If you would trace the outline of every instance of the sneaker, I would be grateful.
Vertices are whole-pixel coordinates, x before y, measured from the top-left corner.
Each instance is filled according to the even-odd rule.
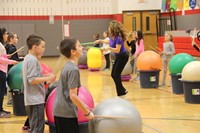
[[[29,129],[31,129],[27,126],[23,126],[22,129],[22,133],[29,133]]]
[[[161,87],[165,86],[165,84],[163,83],[158,86]]]
[[[11,114],[9,113],[7,113],[3,111],[1,112],[0,113],[0,118],[10,118],[11,116]]]
[[[138,76],[133,79],[135,80],[139,80],[140,78],[140,76]]]
[[[118,95],[118,97],[122,98],[126,97],[124,96],[128,93],[127,89],[124,94]]]
[[[11,114],[11,112],[3,110],[2,112],[6,113],[7,114]]]
[[[104,68],[103,71],[107,71],[111,69],[108,68]]]

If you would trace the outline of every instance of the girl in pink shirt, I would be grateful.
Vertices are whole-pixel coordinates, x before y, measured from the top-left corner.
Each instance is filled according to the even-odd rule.
[[[142,31],[137,31],[136,37],[136,41],[135,46],[136,44],[136,50],[133,56],[133,57],[135,61],[134,65],[135,64],[137,66],[136,61],[137,63],[137,58],[143,51],[144,53],[144,44],[143,35]],[[136,72],[137,76],[134,80],[139,80],[139,74],[140,73]],[[137,71],[137,67],[136,68]]]
[[[0,118],[9,118],[11,115],[11,113],[7,111],[3,110],[3,102],[4,96],[6,89],[6,76],[8,65],[9,64],[16,64],[17,62],[18,61],[10,60],[8,59],[6,53],[6,51],[3,44],[4,44],[4,43],[7,39],[6,29],[4,28],[0,28]]]

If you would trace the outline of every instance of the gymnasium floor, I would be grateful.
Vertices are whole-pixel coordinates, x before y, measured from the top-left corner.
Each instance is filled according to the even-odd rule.
[[[139,82],[133,81],[123,82],[124,86],[129,92],[124,99],[132,103],[138,110],[142,118],[143,127],[142,131],[145,133],[200,133],[200,104],[189,104],[184,102],[184,95],[179,95],[173,94],[170,86],[156,89],[141,89]],[[115,86],[114,88],[114,83],[110,76],[110,71],[91,72],[87,70],[80,70],[81,74],[81,81],[83,86],[89,89],[91,93],[96,104],[97,104],[107,99],[111,98],[116,97]],[[21,128],[23,125],[26,118],[27,117],[15,116],[13,114],[11,118],[0,118],[0,133],[21,133]],[[43,58],[41,62],[45,63],[49,66],[54,70],[55,65],[57,58]],[[4,106],[5,110],[9,110],[9,111],[13,112],[12,107],[5,107],[6,98],[5,96],[4,102]],[[45,133],[49,133],[48,125],[45,128]],[[167,79],[168,84],[170,84],[170,76]],[[159,76],[162,77],[162,71]],[[132,77],[136,77],[133,74]]]

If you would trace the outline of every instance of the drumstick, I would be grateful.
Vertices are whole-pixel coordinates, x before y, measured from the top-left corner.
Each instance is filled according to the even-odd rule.
[[[65,56],[61,54],[60,55],[55,65],[56,67],[55,71],[53,72],[55,75],[56,77],[58,73],[59,73],[62,68],[64,64],[63,62],[65,58]],[[48,88],[50,84],[50,83],[54,83],[57,81],[50,82],[52,81],[47,81],[46,84],[46,88]]]
[[[158,47],[154,48],[154,47],[150,45],[149,47],[153,50],[157,52],[160,51],[161,51],[163,50]]]
[[[163,51],[161,48],[157,47],[155,47],[159,50],[157,51]]]
[[[148,46],[154,51],[158,52],[158,50],[152,46],[150,45]]]
[[[60,70],[61,68],[62,70],[62,65],[63,67],[62,63],[65,58],[65,56],[61,55],[60,55],[56,63],[56,69],[54,73],[57,74]]]
[[[127,36],[128,39],[132,31],[130,30]]]
[[[84,42],[86,43],[81,43],[82,47],[84,45],[94,44],[94,42]]]
[[[10,57],[14,55],[16,53],[22,50],[24,50],[22,49],[26,46],[23,46],[11,54],[8,54],[9,57],[10,55]]]
[[[97,118],[101,118],[112,119],[127,119],[129,117],[125,116],[116,116],[102,115],[96,115],[93,117]]]

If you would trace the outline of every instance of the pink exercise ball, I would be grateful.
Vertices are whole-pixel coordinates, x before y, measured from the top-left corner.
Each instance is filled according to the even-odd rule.
[[[47,99],[46,106],[46,114],[48,121],[48,122],[53,123],[54,123],[53,109],[56,93],[56,89],[54,89],[48,97]],[[89,91],[83,87],[80,87],[79,89],[78,96],[89,108],[93,109],[94,107],[94,102],[92,97]],[[78,109],[78,122],[81,123],[88,122],[88,120],[84,115],[81,110]]]
[[[79,88],[78,97],[91,109],[95,108],[94,107],[94,102],[92,96],[88,90],[83,87],[81,87]],[[78,122],[80,123],[84,122],[88,122],[88,118],[87,120],[83,113],[79,108],[78,110]]]
[[[53,123],[54,123],[53,109],[56,93],[56,87],[50,94],[47,99],[46,103],[45,107],[46,105],[45,112],[46,110],[46,114],[48,121],[48,122]]]
[[[43,75],[48,74],[53,72],[51,68],[45,64],[41,63],[40,62],[42,69],[42,73]]]

